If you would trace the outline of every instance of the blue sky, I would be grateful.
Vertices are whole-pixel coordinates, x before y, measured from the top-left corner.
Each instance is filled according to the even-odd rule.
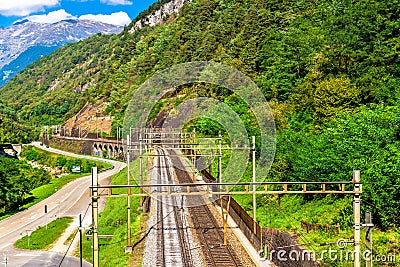
[[[100,21],[107,23],[119,25],[129,24],[130,20],[134,19],[140,12],[144,10],[158,0],[0,0],[0,26],[9,26],[14,22],[26,18],[32,21],[52,23],[64,19],[74,18],[89,19]]]

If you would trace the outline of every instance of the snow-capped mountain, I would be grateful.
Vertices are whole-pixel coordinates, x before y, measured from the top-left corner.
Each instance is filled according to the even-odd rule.
[[[19,21],[8,27],[0,27],[0,87],[18,72],[37,59],[52,52],[63,45],[72,42],[76,42],[87,38],[97,33],[102,33],[106,34],[119,33],[124,27],[93,21],[76,19],[78,20],[65,20],[51,24],[45,23],[39,23],[26,20]]]

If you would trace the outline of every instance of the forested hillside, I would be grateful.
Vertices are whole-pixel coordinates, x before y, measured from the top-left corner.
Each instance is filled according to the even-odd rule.
[[[17,122],[17,115],[14,109],[10,108],[8,105],[4,104],[0,98],[0,144],[5,144],[9,143],[14,144],[25,143],[29,142],[38,138],[39,132],[37,128],[28,126],[22,122],[22,123]]]
[[[400,36],[400,4],[398,0],[381,1],[375,0],[348,1],[316,0],[293,1],[269,0],[197,0],[184,6],[179,15],[168,18],[164,24],[153,28],[147,27],[130,34],[131,25],[118,35],[109,36],[97,35],[79,43],[68,45],[41,59],[19,74],[0,90],[0,96],[14,110],[21,121],[37,125],[59,123],[72,116],[86,103],[110,102],[106,111],[115,117],[113,127],[122,126],[124,113],[133,91],[155,72],[179,63],[202,60],[219,62],[236,68],[252,78],[261,89],[273,110],[277,127],[277,152],[269,180],[309,181],[316,180],[350,180],[354,169],[361,169],[364,191],[363,199],[374,205],[377,224],[385,229],[400,223],[399,179],[400,139]],[[238,100],[226,91],[204,86],[191,86],[177,89],[186,98],[202,95],[211,95],[240,110]],[[202,131],[207,131],[209,126],[203,124]],[[246,118],[245,111],[240,116]]]

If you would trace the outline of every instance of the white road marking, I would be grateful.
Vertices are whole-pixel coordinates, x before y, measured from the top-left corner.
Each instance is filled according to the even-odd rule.
[[[41,255],[40,253],[36,254],[30,253],[18,253],[20,254],[16,254],[12,256],[21,257],[33,257]]]
[[[7,243],[2,246],[0,246],[0,250],[1,249],[5,248],[11,245],[13,245],[13,243]]]

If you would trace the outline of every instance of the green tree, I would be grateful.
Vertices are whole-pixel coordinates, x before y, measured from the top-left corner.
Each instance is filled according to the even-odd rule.
[[[330,118],[343,111],[348,111],[356,106],[359,102],[359,92],[355,86],[351,84],[350,80],[346,78],[330,78],[329,80],[323,81],[316,86],[313,96],[313,100],[315,109],[316,117],[321,119]]]
[[[390,107],[376,106],[371,110],[364,107],[360,108],[356,114],[346,113],[339,114],[338,118],[324,124],[322,130],[306,127],[302,129],[293,128],[280,132],[278,137],[279,143],[276,162],[280,162],[280,166],[285,166],[286,178],[290,177],[295,181],[351,181],[353,170],[361,170],[361,181],[363,185],[363,199],[374,204],[377,208],[372,211],[377,214],[376,223],[380,226],[385,228],[398,224],[398,220],[390,214],[400,217],[400,200],[398,190],[400,186],[400,172],[398,167],[400,162],[400,141],[399,137],[400,107]]]

